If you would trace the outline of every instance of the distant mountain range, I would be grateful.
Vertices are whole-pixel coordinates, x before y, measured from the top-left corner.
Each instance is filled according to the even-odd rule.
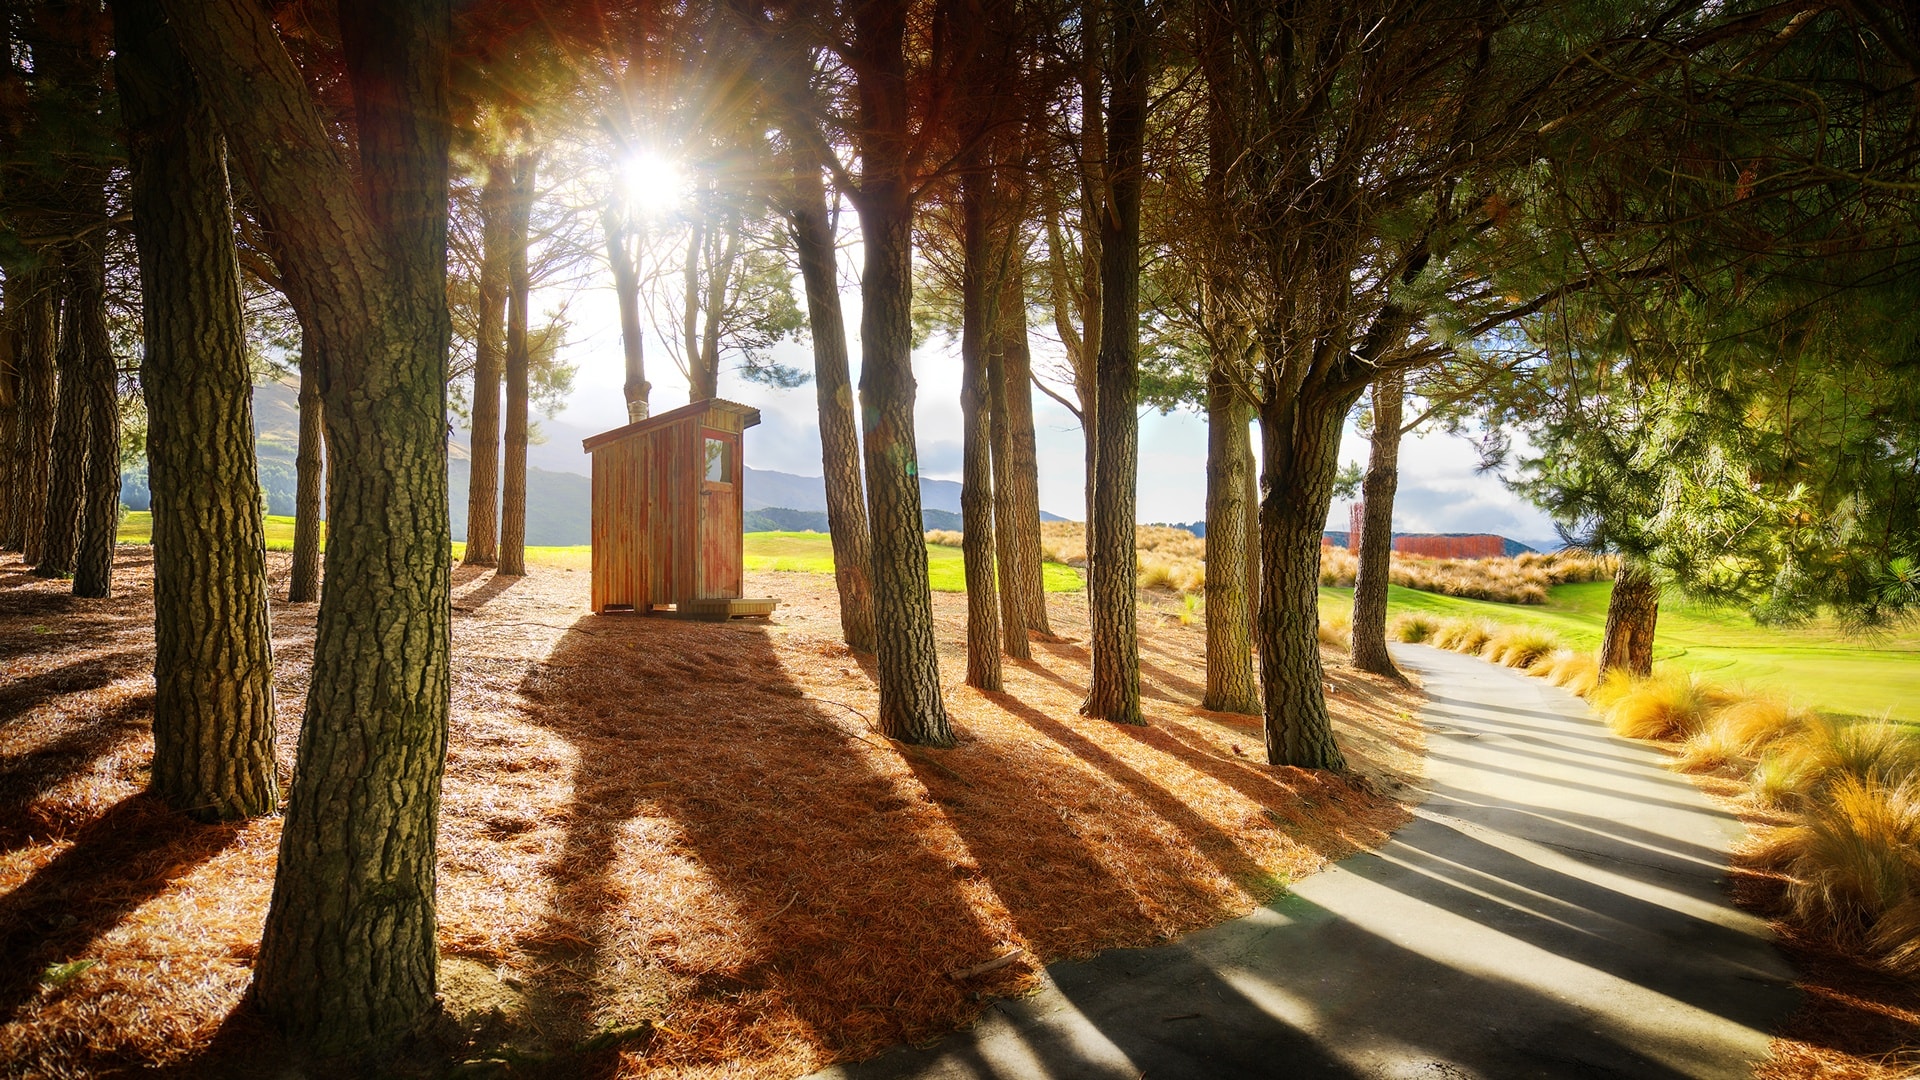
[[[586,544],[591,541],[591,462],[580,441],[595,432],[562,421],[542,420],[536,425],[541,441],[528,446],[528,545],[563,546]],[[298,427],[297,387],[277,381],[255,387],[254,423],[261,481],[271,514],[293,514]],[[824,478],[746,467],[744,471],[744,526],[747,531],[828,531]],[[471,459],[469,433],[456,428],[449,439],[449,492],[451,533],[456,540],[465,539]],[[960,483],[924,478],[920,479],[923,526],[928,529],[960,530]],[[149,506],[144,468],[123,474],[122,499],[131,509],[141,510]],[[1507,554],[1561,548],[1559,541],[1507,541]],[[1172,523],[1204,537],[1205,522]],[[1329,529],[1325,535],[1344,546],[1348,533]],[[1042,510],[1043,521],[1069,520]],[[1394,533],[1415,536],[1464,534]]]
[[[543,420],[537,424],[542,441],[529,445],[527,544],[537,546],[585,545],[591,541],[591,458],[580,448],[582,439],[594,432],[561,421]],[[271,514],[292,515],[294,508],[299,419],[297,386],[279,382],[255,386],[254,423],[261,482]],[[824,479],[745,467],[743,495],[746,531],[828,531]],[[465,540],[471,466],[470,433],[456,428],[449,440],[449,515],[453,538]],[[922,478],[923,524],[926,529],[960,529],[959,483]],[[144,468],[123,474],[122,498],[131,509],[148,509],[149,501]],[[1059,516],[1043,512],[1043,520],[1062,520]]]

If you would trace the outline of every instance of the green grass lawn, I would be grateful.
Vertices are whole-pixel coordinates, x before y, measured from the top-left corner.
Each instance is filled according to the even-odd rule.
[[[1739,611],[1706,607],[1669,599],[1662,602],[1656,637],[1656,659],[1722,683],[1783,690],[1801,703],[1839,713],[1920,721],[1920,634],[1912,630],[1869,637],[1850,637],[1826,619],[1800,627],[1763,627]],[[1389,612],[1423,611],[1442,617],[1468,616],[1551,629],[1573,647],[1596,648],[1601,640],[1611,582],[1554,586],[1545,605],[1514,605],[1451,597],[1392,586],[1389,595]],[[1321,588],[1322,610],[1351,609],[1351,588]]]
[[[759,571],[784,571],[832,574],[834,570],[830,539],[826,534],[805,532],[764,532],[745,534],[745,569]],[[929,582],[934,592],[962,592],[966,589],[960,548],[928,544]],[[1081,577],[1073,568],[1047,562],[1043,567],[1044,588],[1049,592],[1078,592],[1084,587]]]
[[[832,574],[834,570],[830,539],[826,534],[799,532],[746,533],[744,540],[745,569],[756,571],[784,571]],[[930,582],[933,591],[963,592],[965,588],[961,552],[958,548],[927,544]],[[591,564],[591,548],[587,545],[526,548],[528,563],[589,571]],[[1048,592],[1078,592],[1084,587],[1080,575],[1070,567],[1049,563],[1043,565],[1044,585]],[[294,523],[291,517],[271,515],[266,518],[266,545],[269,550],[291,551]],[[129,512],[119,531],[120,543],[150,543],[152,525],[150,512]],[[465,543],[456,541],[452,546],[453,559],[463,558]]]

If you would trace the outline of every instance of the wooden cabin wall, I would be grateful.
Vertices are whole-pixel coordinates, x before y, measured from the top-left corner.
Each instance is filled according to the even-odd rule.
[[[695,586],[696,553],[695,546],[698,484],[697,457],[698,420],[688,419],[650,433],[646,440],[652,443],[651,479],[653,503],[646,522],[651,544],[652,602],[659,605],[676,604],[696,597]]]
[[[648,556],[649,539],[645,524],[651,512],[648,503],[648,440],[638,439],[605,446],[593,453],[592,474],[592,608],[597,614],[612,606],[644,609],[649,599],[650,560]]]

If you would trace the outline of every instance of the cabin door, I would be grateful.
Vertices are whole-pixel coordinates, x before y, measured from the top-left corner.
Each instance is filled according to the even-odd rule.
[[[742,469],[739,433],[703,427],[701,447],[703,471],[700,482],[696,595],[699,599],[738,598],[742,595],[743,542],[742,537]]]

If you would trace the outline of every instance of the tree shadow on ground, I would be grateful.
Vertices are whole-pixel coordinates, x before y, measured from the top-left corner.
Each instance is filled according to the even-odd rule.
[[[43,978],[50,966],[81,959],[89,944],[119,924],[130,913],[230,845],[240,832],[240,825],[200,825],[144,794],[126,798],[77,831],[66,848],[0,899],[0,951],[9,961],[0,967],[0,1023],[8,1022],[22,1005],[40,991]]]
[[[525,579],[521,577],[503,576],[491,568],[456,565],[452,572],[452,610],[456,613],[470,613],[477,610]]]
[[[530,720],[562,737],[576,751],[564,839],[548,870],[549,912],[527,947],[537,963],[536,1020],[548,1045],[582,1046],[598,1033],[653,1062],[712,1065],[744,1053],[764,1059],[797,1039],[841,1055],[928,1036],[962,1021],[975,1007],[947,971],[994,955],[1002,935],[977,921],[972,897],[981,873],[942,829],[943,803],[898,766],[897,751],[847,713],[820,708],[786,673],[766,627],[626,616],[581,619],[523,685]],[[570,1059],[568,1068],[590,1072],[611,1068],[613,1047]]]

